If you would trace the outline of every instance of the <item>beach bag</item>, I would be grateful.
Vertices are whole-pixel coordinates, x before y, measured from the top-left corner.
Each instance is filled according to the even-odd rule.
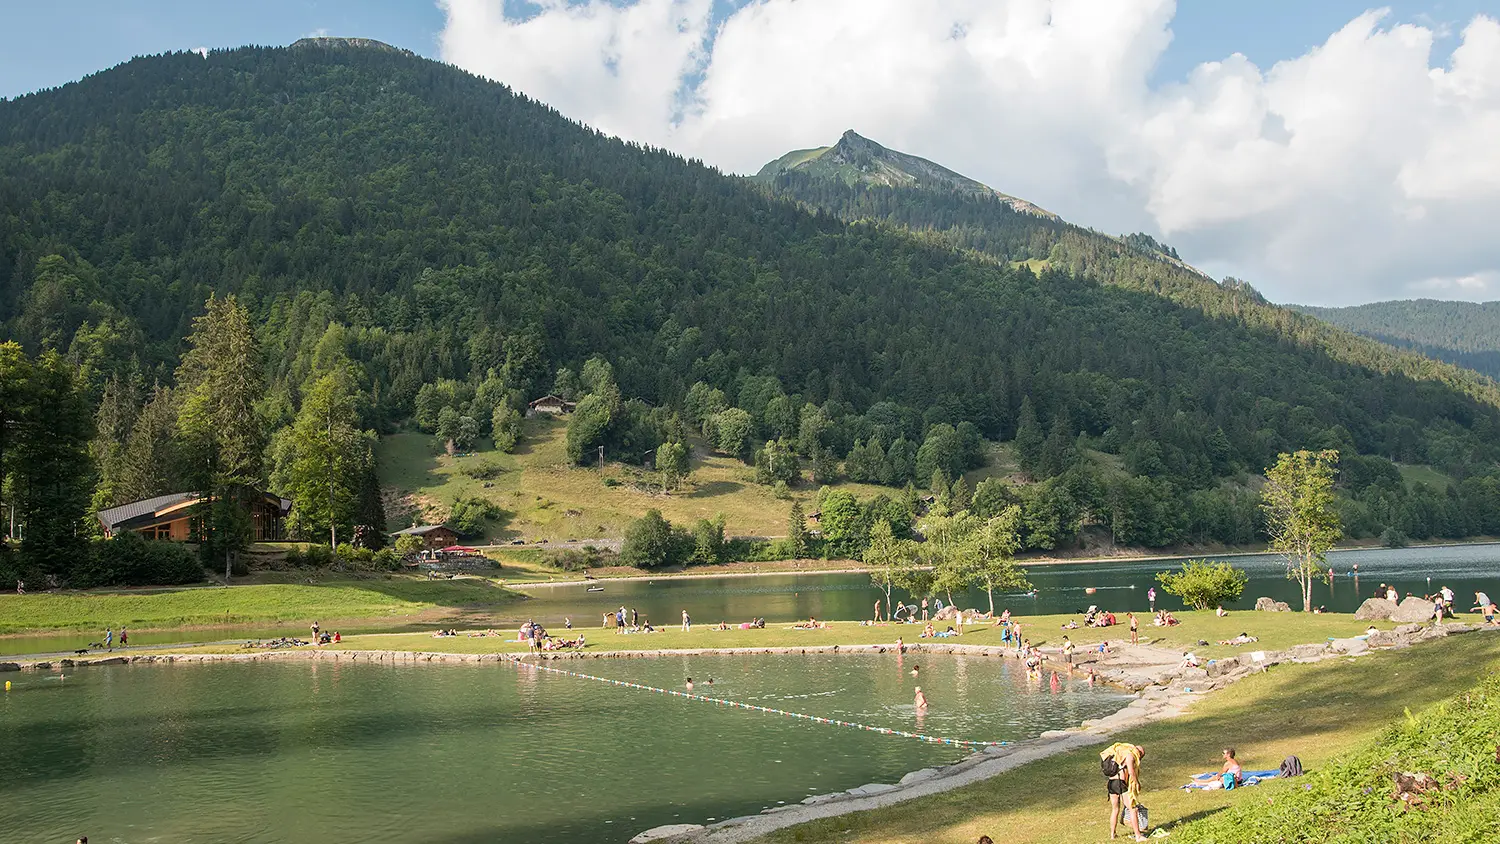
[[[1303,769],[1299,758],[1294,755],[1290,755],[1281,763],[1280,770],[1280,777],[1285,778],[1299,776],[1303,774]]]
[[[1222,780],[1224,789],[1231,789],[1235,788],[1235,777],[1233,773],[1227,772],[1222,773]]]
[[[1105,778],[1110,779],[1116,777],[1120,772],[1119,764],[1113,756],[1101,757],[1101,771]]]
[[[1137,804],[1135,808],[1137,820],[1137,828],[1143,835],[1149,827],[1149,815],[1147,807],[1141,804]]]

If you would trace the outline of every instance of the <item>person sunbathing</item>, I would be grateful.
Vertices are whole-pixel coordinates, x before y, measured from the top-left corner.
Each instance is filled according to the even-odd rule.
[[[1255,637],[1249,636],[1247,633],[1243,632],[1237,636],[1227,640],[1221,640],[1218,644],[1225,645],[1239,645],[1253,643],[1259,640]]]
[[[931,638],[936,636],[934,627],[931,623],[928,623],[920,635],[920,638]]]
[[[1233,776],[1233,781],[1236,786],[1243,785],[1244,779],[1242,765],[1236,760],[1236,750],[1232,747],[1227,747],[1222,750],[1222,754],[1224,761],[1222,768],[1222,773]]]

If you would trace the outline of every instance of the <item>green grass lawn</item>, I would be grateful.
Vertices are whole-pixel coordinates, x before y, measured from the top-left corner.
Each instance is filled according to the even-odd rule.
[[[791,623],[769,623],[764,630],[715,630],[710,627],[719,620],[700,619],[688,633],[670,624],[660,632],[649,634],[621,634],[600,627],[599,617],[573,618],[575,629],[587,635],[590,651],[715,648],[791,647],[822,645],[888,644],[900,637],[908,644],[946,644],[1001,645],[1000,632],[992,626],[970,627],[963,637],[920,640],[921,625],[889,625],[867,626],[854,622],[832,622],[826,630],[791,629]],[[1210,613],[1183,613],[1184,625],[1166,630],[1143,628],[1142,641],[1158,636],[1161,645],[1175,649],[1189,649],[1207,658],[1256,649],[1275,650],[1298,644],[1324,641],[1328,636],[1345,637],[1364,631],[1366,624],[1346,614],[1307,615],[1299,613],[1261,613],[1253,625],[1234,626],[1234,616],[1219,620]],[[524,645],[503,640],[515,639],[513,628],[503,637],[434,639],[430,634],[367,634],[345,636],[346,649],[444,651],[459,653],[524,652]],[[1044,647],[1057,645],[1065,632],[1080,644],[1096,643],[1103,637],[1125,629],[1064,631],[1059,628],[1071,615],[1021,617],[1024,636]],[[1262,638],[1256,645],[1236,648],[1223,646],[1196,647],[1198,637],[1214,641],[1231,637],[1247,626]],[[560,636],[566,632],[556,625],[549,631]]]
[[[1357,659],[1277,666],[1203,698],[1187,715],[1130,731],[1120,738],[1145,746],[1142,803],[1150,807],[1154,824],[1171,826],[1183,820],[1209,817],[1225,807],[1269,802],[1305,784],[1296,780],[1231,791],[1188,793],[1177,788],[1194,774],[1218,768],[1220,748],[1232,744],[1247,768],[1275,768],[1286,755],[1297,754],[1309,770],[1364,744],[1409,709],[1414,711],[1468,688],[1493,669],[1500,654],[1500,634],[1478,633]],[[832,842],[971,844],[981,835],[1008,842],[1091,842],[1107,839],[1107,802],[1096,749],[1084,749],[1026,765],[981,783],[883,809],[817,821],[783,830],[761,840],[769,844]],[[1308,832],[1337,832],[1317,828],[1317,818],[1306,818]]]
[[[1421,483],[1426,484],[1442,492],[1453,484],[1453,478],[1427,465],[1418,465],[1398,464],[1399,471],[1403,479],[1409,484]]]
[[[483,579],[432,581],[402,576],[368,578],[337,580],[312,585],[299,583],[245,585],[227,588],[212,586],[158,590],[12,595],[0,595],[0,633],[42,632],[81,629],[102,629],[107,623],[144,629],[313,619],[389,618],[416,615],[441,608],[487,609],[508,606],[520,597]]]

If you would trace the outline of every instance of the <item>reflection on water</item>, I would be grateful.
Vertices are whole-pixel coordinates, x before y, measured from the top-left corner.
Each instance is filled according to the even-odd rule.
[[[906,772],[962,756],[952,748],[627,689],[500,664],[390,667],[323,663],[106,667],[66,674],[12,674],[16,687],[0,701],[0,793],[6,797],[5,841],[64,841],[85,834],[98,841],[373,842],[621,842],[651,825],[721,818],[871,782],[893,782]],[[911,657],[680,657],[588,662],[589,673],[677,689],[689,676],[712,681],[712,695],[826,717],[913,729]],[[1004,659],[923,657],[920,682],[932,704],[921,729],[949,736],[993,740],[1022,738],[1112,712],[1127,698],[1067,681],[1057,691],[1027,681]]]

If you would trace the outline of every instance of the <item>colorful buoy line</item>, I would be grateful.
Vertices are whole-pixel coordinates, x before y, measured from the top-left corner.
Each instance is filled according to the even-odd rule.
[[[684,691],[660,688],[632,682],[608,678],[537,664],[507,655],[506,660],[517,666],[580,679],[596,681],[614,686],[650,692],[727,707],[783,716],[822,724],[856,729],[884,735],[914,739],[929,743],[963,747],[980,747],[1003,746],[1011,743],[1004,741],[978,741],[932,736],[901,730],[794,712],[742,702],[711,697]]]

